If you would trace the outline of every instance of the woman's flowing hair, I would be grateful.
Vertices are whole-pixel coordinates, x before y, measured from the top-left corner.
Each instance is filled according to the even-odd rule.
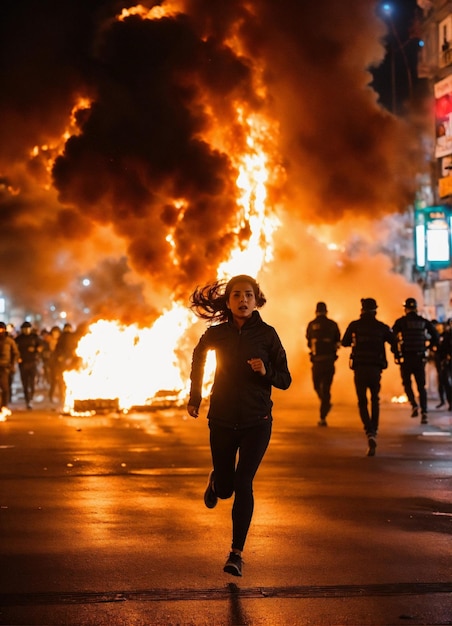
[[[257,308],[261,308],[266,303],[266,299],[259,285],[255,279],[247,275],[240,275],[232,277],[229,281],[223,280],[208,284],[203,287],[197,287],[190,297],[190,307],[198,317],[214,322],[223,322],[229,320],[231,316],[227,303],[234,285],[238,282],[247,282],[251,284],[255,295]]]

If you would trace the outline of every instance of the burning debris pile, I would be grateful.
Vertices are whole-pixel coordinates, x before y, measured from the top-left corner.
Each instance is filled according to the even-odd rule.
[[[238,273],[280,275],[278,268],[302,281],[309,271],[309,259],[298,261],[299,251],[309,249],[313,236],[298,224],[334,224],[356,216],[373,219],[405,208],[411,197],[413,150],[409,128],[378,105],[368,68],[382,60],[385,27],[376,14],[376,2],[360,1],[315,3],[232,0],[226,3],[207,0],[173,0],[135,5],[108,0],[55,2],[42,0],[38,14],[28,1],[5,3],[0,29],[7,65],[0,70],[2,89],[0,96],[0,201],[3,220],[1,262],[9,270],[3,277],[2,289],[31,310],[47,312],[57,301],[64,302],[72,317],[83,316],[95,321],[78,347],[85,366],[67,374],[69,407],[95,397],[114,400],[120,408],[150,402],[163,389],[186,390],[188,339],[193,322],[187,307],[188,296],[197,284]],[[110,353],[110,347],[133,335],[134,354]],[[102,336],[109,324],[123,329],[111,339]],[[119,376],[108,372],[115,360],[122,364]],[[127,377],[128,398],[118,388]],[[156,344],[148,345],[147,334],[159,337]],[[295,242],[292,233],[302,231],[304,240]],[[285,244],[275,250],[275,232]],[[147,391],[134,387],[144,377]],[[175,371],[167,377],[162,374],[167,366]]]
[[[174,307],[172,311],[160,317],[151,328],[140,328],[136,325],[122,325],[114,321],[101,320],[91,325],[86,335],[80,339],[77,349],[77,353],[81,359],[81,367],[65,372],[66,393],[65,410],[69,412],[85,413],[90,411],[121,410],[128,410],[133,407],[148,407],[165,405],[169,403],[180,404],[185,400],[187,389],[187,382],[182,380],[179,365],[181,359],[177,357],[177,347],[189,325],[191,313],[182,307]]]

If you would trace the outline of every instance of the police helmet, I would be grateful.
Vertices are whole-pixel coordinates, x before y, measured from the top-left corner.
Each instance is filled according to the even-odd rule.
[[[417,308],[417,303],[416,299],[409,297],[411,298],[407,298],[404,303],[404,308],[408,310],[416,310]]]
[[[373,298],[362,298],[361,301],[361,306],[363,311],[368,312],[374,312],[377,310],[378,306],[376,300]]]

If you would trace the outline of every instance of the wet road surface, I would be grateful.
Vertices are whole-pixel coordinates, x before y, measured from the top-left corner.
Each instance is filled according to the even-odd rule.
[[[328,419],[329,428],[317,428],[317,406],[303,406],[277,395],[272,442],[255,481],[255,512],[244,555],[244,577],[234,578],[221,571],[230,546],[230,501],[221,501],[213,511],[204,508],[203,494],[210,466],[206,419],[190,419],[182,409],[75,417],[61,415],[48,405],[29,411],[13,406],[13,415],[0,425],[0,503],[1,555],[0,624],[61,625],[213,625],[218,626],[333,625],[452,624],[451,532],[452,528],[452,413],[432,410],[427,427],[410,418],[407,405],[383,404],[377,453],[374,458],[365,457],[366,443],[354,404],[335,405]]]

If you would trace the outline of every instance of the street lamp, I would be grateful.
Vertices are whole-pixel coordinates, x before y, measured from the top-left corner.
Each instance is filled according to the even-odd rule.
[[[391,84],[392,106],[392,112],[396,114],[396,79],[395,56],[395,43],[401,54],[405,68],[407,77],[409,94],[411,99],[413,92],[412,75],[404,47],[409,43],[410,39],[403,43],[401,41],[399,35],[392,18],[394,11],[394,6],[390,3],[385,3],[381,5],[382,13],[390,27],[393,38],[391,45]]]

